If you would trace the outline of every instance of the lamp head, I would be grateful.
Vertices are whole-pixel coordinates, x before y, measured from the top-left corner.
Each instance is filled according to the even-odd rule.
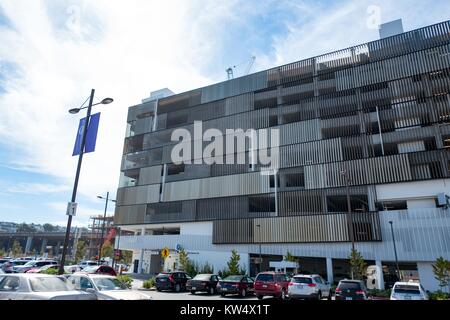
[[[111,98],[106,98],[102,100],[101,103],[102,104],[109,104],[113,102],[114,100]]]
[[[77,114],[80,110],[80,108],[72,108],[74,109],[70,109],[69,112],[69,113],[73,114]]]

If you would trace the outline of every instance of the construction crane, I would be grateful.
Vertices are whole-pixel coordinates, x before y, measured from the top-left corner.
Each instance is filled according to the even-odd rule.
[[[240,66],[246,62],[244,62],[237,65],[232,66],[226,69],[228,81],[234,78],[234,69],[239,66]],[[250,59],[243,75],[247,75],[250,73],[251,69],[253,66],[256,59],[256,56],[252,56]]]

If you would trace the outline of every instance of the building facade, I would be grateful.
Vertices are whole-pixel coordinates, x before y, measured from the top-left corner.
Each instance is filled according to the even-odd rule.
[[[134,235],[121,237],[120,249],[134,250],[135,272],[157,273],[162,263],[159,251],[166,246],[174,253],[182,246],[196,262],[213,264],[216,272],[225,266],[232,249],[239,251],[242,266],[251,274],[269,267],[269,261],[280,261],[287,252],[299,258],[301,271],[321,273],[332,282],[349,274],[347,259],[353,242],[368,263],[389,269],[395,264],[394,235],[400,269],[411,276],[417,273],[427,290],[437,289],[430,266],[440,255],[450,260],[450,213],[447,201],[450,190],[450,21],[441,23],[260,72],[176,95],[164,94],[129,108],[121,171],[114,222],[124,230],[134,231]],[[174,164],[171,154],[178,141],[170,141],[174,130],[184,128],[194,135],[194,121],[202,121],[202,129],[253,129],[258,132],[269,127],[279,131],[279,170],[270,175],[261,174],[262,166],[258,164],[193,164]]]

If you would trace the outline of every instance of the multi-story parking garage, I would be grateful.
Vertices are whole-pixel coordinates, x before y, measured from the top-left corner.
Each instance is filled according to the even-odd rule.
[[[135,270],[139,272],[158,272],[161,264],[160,251],[165,246],[174,251],[181,245],[197,263],[209,262],[218,270],[224,267],[233,248],[240,252],[242,265],[252,274],[256,273],[255,258],[261,253],[265,270],[270,261],[280,260],[287,251],[300,258],[300,270],[321,273],[332,281],[349,274],[347,260],[353,238],[356,248],[371,265],[394,266],[393,234],[395,239],[400,268],[409,273],[416,272],[428,290],[437,289],[430,264],[440,255],[450,259],[450,216],[447,197],[450,193],[450,94],[450,21],[438,24],[304,60],[176,95],[167,90],[129,109],[120,181],[114,223],[136,234],[120,238],[120,248],[134,250]],[[262,165],[249,163],[239,164],[173,163],[171,153],[177,142],[171,141],[173,130],[183,128],[194,134],[194,121],[202,121],[203,129],[279,129],[279,170],[270,175],[260,173]],[[350,215],[347,194],[350,199]]]

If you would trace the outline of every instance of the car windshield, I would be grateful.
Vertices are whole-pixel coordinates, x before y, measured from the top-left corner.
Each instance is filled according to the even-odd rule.
[[[242,276],[230,276],[226,277],[223,281],[238,282],[240,282],[242,278]]]
[[[197,275],[192,279],[195,280],[209,281],[211,276],[210,274],[199,274]]]
[[[256,281],[270,282],[274,281],[274,276],[271,274],[260,274],[256,277]]]
[[[32,267],[36,262],[37,261],[30,261],[25,264],[23,265],[27,267]]]
[[[117,279],[115,278],[95,278],[97,279],[93,279],[96,285],[100,291],[120,290],[122,290],[126,289],[125,285]]]
[[[96,272],[97,270],[97,266],[89,266],[83,269],[85,270],[82,271],[87,272],[89,273],[90,272]]]
[[[30,278],[29,280],[32,291],[39,292],[46,292],[65,291],[69,291],[72,289],[65,281],[65,280],[59,277],[38,277],[34,278]]]
[[[420,291],[418,286],[410,285],[396,285],[394,289],[394,292],[398,294],[420,294]]]
[[[291,281],[295,283],[307,284],[311,284],[312,283],[312,279],[308,277],[293,277]]]
[[[337,286],[341,289],[350,290],[359,290],[361,289],[360,284],[359,282],[340,282],[339,286]]]

